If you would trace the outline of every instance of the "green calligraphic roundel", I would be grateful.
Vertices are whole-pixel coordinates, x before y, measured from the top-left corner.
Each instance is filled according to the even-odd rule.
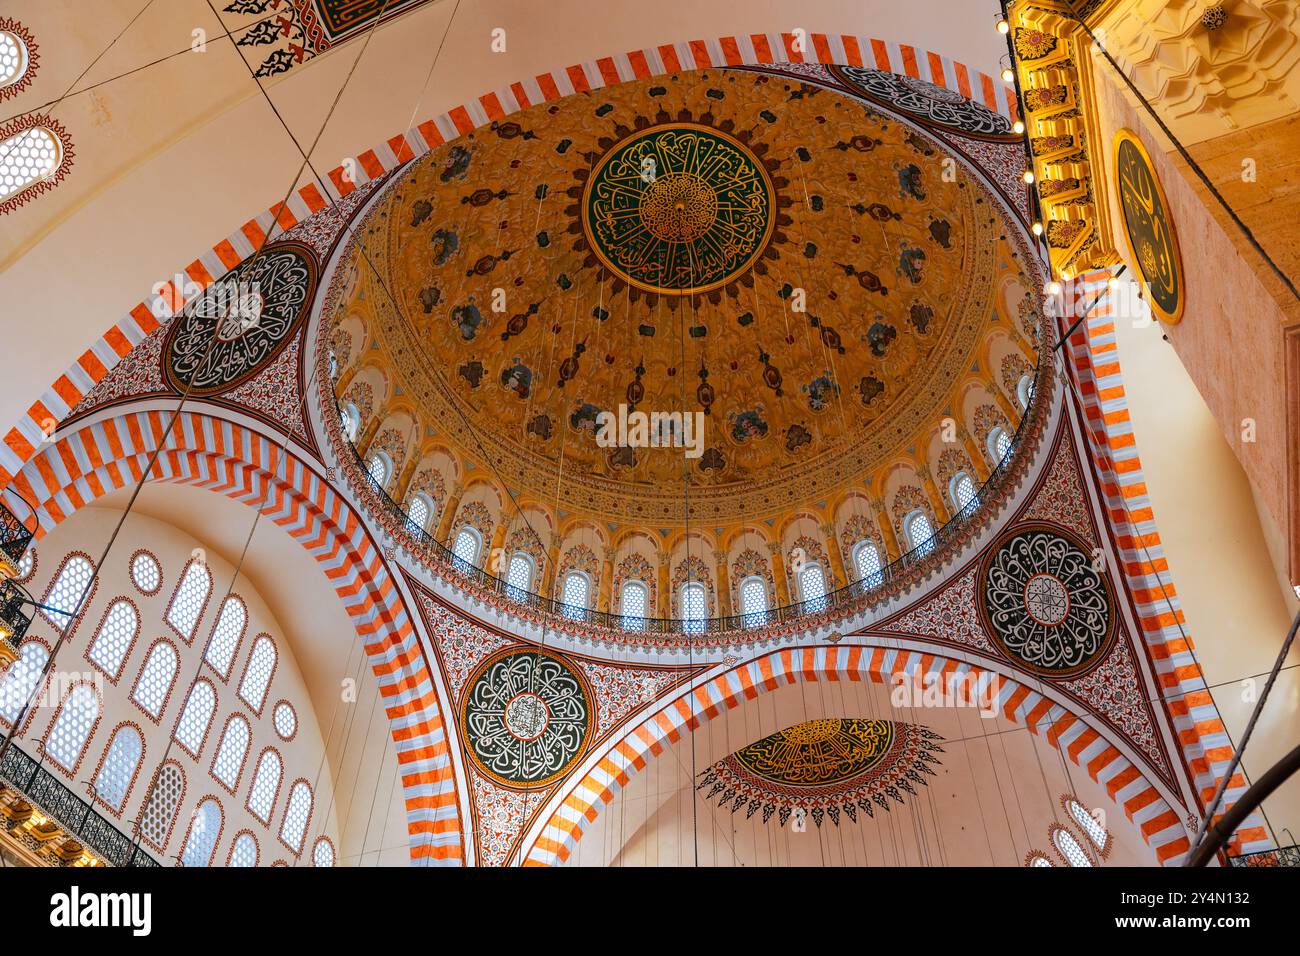
[[[1181,319],[1185,304],[1186,292],[1180,251],[1167,200],[1147,152],[1138,138],[1130,130],[1120,130],[1115,136],[1115,158],[1116,184],[1123,214],[1125,233],[1132,259],[1136,263],[1152,311],[1162,321],[1172,325]]]
[[[634,286],[661,294],[686,295],[719,288],[745,272],[763,252],[772,233],[776,200],[773,185],[761,161],[740,141],[708,126],[675,122],[642,130],[618,143],[598,161],[585,187],[582,203],[582,225],[593,250],[608,269]]]

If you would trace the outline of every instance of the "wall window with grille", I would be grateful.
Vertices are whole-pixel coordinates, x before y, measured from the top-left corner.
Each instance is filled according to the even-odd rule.
[[[920,557],[933,551],[933,528],[927,515],[919,509],[912,512],[905,518],[904,523],[905,534],[910,548]]]
[[[180,659],[175,648],[167,640],[159,640],[152,646],[138,677],[131,699],[155,721],[159,719],[165,707],[173,686]]]
[[[512,555],[507,568],[506,580],[508,596],[518,600],[523,598],[531,589],[533,576],[533,561],[530,555],[523,552],[517,552]]]
[[[684,633],[704,633],[708,610],[707,605],[707,597],[704,585],[700,582],[688,581],[682,585],[679,594],[679,603]]]
[[[232,868],[251,868],[258,866],[259,856],[259,850],[257,842],[253,834],[247,831],[242,831],[233,841],[227,865]]]
[[[289,797],[280,831],[280,840],[296,855],[301,853],[307,827],[311,816],[313,805],[313,796],[312,789],[305,780],[298,780],[291,786]]]
[[[477,565],[482,543],[481,537],[476,529],[467,526],[461,528],[457,534],[452,549],[453,555],[466,566],[473,567]]]
[[[0,214],[8,213],[58,184],[71,166],[71,152],[67,147],[68,135],[63,126],[49,116],[28,113],[0,128]],[[6,89],[0,86],[0,100]]]
[[[69,773],[75,772],[84,754],[88,740],[100,718],[101,710],[99,697],[94,687],[88,684],[77,684],[67,695],[50,728],[45,745],[45,752],[50,759]]]
[[[79,554],[71,554],[65,558],[41,602],[44,606],[40,612],[55,628],[62,630],[72,619],[84,594],[88,603],[91,592],[87,591],[94,577],[93,565],[87,557]]]
[[[278,656],[274,642],[267,634],[260,634],[255,642],[240,684],[239,696],[259,716],[263,708],[268,690],[277,664]]]
[[[406,511],[408,529],[412,531],[419,531],[426,530],[432,511],[428,498],[422,494],[417,493],[408,500]]]
[[[95,796],[114,811],[120,813],[133,783],[143,757],[144,743],[140,732],[133,726],[125,724],[118,727],[112,737],[94,782]]]
[[[742,580],[739,587],[740,606],[744,627],[762,626],[767,621],[768,599],[767,587],[765,580],[755,574]]]
[[[373,483],[379,488],[385,489],[392,473],[392,465],[387,455],[382,452],[374,452],[368,458],[366,464],[366,471]]]
[[[969,475],[964,471],[959,471],[951,479],[949,483],[949,494],[956,511],[960,512],[969,505],[978,501],[978,494],[975,486]]]
[[[41,673],[49,658],[49,649],[35,640],[29,639],[23,642],[20,655],[16,661],[8,667],[0,681],[0,718],[6,724],[12,725],[24,708],[36,689]]]
[[[566,617],[577,619],[584,619],[587,610],[591,585],[587,575],[579,571],[570,571],[565,577],[562,590],[561,601],[563,605],[563,612]]]
[[[192,756],[198,757],[210,727],[217,703],[215,690],[209,681],[199,679],[193,686],[183,708],[174,733],[175,741]]]
[[[192,641],[197,624],[206,606],[212,591],[212,576],[206,565],[195,558],[186,563],[180,582],[166,612],[166,622],[187,644]]]
[[[623,618],[623,627],[628,630],[639,630],[644,628],[648,609],[648,590],[645,583],[634,580],[623,583],[620,601],[620,607]]]
[[[232,794],[237,790],[247,755],[251,739],[251,730],[249,722],[236,713],[228,719],[219,742],[212,767],[212,775]]]
[[[808,606],[806,610],[817,610],[825,608],[827,591],[825,573],[820,564],[816,563],[809,563],[802,568],[798,576],[798,584],[801,601]]]
[[[140,832],[143,838],[157,850],[164,851],[170,838],[177,811],[183,799],[186,785],[184,772],[178,764],[169,760],[161,766],[156,774],[147,800],[140,816]]]
[[[880,552],[873,541],[863,540],[854,545],[851,554],[851,559],[859,580],[870,588],[878,587],[882,582],[882,573],[883,567]]]
[[[205,651],[205,661],[224,679],[228,678],[230,669],[247,626],[248,617],[246,605],[239,596],[232,594],[223,601],[217,621]]]
[[[247,809],[262,823],[269,825],[280,787],[283,770],[283,764],[276,750],[268,748],[260,754],[247,802]]]
[[[214,798],[207,798],[198,805],[190,821],[190,827],[181,856],[182,866],[193,868],[206,867],[210,865],[222,827],[223,817],[219,802]]]
[[[995,464],[1000,464],[1006,457],[1012,448],[1012,441],[1006,430],[999,426],[991,430],[988,437],[988,447],[991,458]]]

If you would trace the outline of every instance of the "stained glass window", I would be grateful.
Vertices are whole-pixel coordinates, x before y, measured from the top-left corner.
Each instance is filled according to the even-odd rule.
[[[150,651],[132,694],[132,699],[153,718],[159,718],[173,683],[178,665],[178,656],[176,651],[167,641],[157,641]]]
[[[139,617],[134,607],[127,600],[117,600],[111,604],[88,653],[89,660],[112,678],[117,678],[126,655],[138,631]]]
[[[120,811],[125,800],[143,753],[143,741],[139,732],[132,726],[122,726],[114,734],[94,785],[97,796],[116,811]]]
[[[45,748],[50,758],[69,771],[74,770],[81,759],[90,733],[100,714],[99,700],[94,688],[86,684],[79,684],[69,693],[52,726]]]
[[[264,634],[257,637],[240,685],[239,695],[254,711],[260,714],[277,661],[277,653],[274,643],[269,636]]]

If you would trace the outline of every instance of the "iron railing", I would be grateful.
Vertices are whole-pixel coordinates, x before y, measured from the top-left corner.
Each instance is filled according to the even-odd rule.
[[[1227,857],[1231,867],[1251,868],[1300,867],[1300,846],[1294,845]]]
[[[15,565],[17,565],[33,539],[38,526],[38,520],[34,510],[24,498],[11,488],[6,488],[0,496],[0,552]]]
[[[18,747],[11,745],[0,763],[0,776],[22,794],[24,799],[40,808],[45,814],[53,819],[70,835],[106,862],[115,866],[154,867],[161,866],[153,857],[99,813],[88,803]]]
[[[33,619],[33,614],[27,609],[35,606],[26,589],[12,579],[0,580],[0,640],[5,640],[17,651]]]
[[[623,615],[572,605],[516,586],[461,558],[408,515],[371,474],[355,445],[342,436],[361,479],[397,528],[442,565],[473,584],[529,608],[559,616],[567,620],[630,633],[698,635],[745,630],[788,622],[806,615],[849,609],[874,592],[889,593],[887,586],[940,555],[961,538],[984,502],[997,500],[1018,481],[1020,460],[1030,442],[1022,441],[1038,418],[1044,417],[1051,392],[1047,383],[1051,361],[1036,366],[1032,396],[1041,396],[1020,419],[1009,449],[976,494],[926,540],[866,577],[851,582],[816,599],[792,603],[764,611],[698,619],[662,618]],[[341,420],[342,410],[336,399],[336,412]]]

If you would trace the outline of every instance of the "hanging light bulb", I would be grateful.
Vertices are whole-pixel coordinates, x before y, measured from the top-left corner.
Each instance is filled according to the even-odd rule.
[[[1023,174],[1023,181],[1027,184],[1032,184],[1035,180],[1035,176],[1032,170],[1026,170]]]
[[[1060,295],[1063,287],[1060,282],[1054,280],[1048,284],[1048,292],[1053,295]]]
[[[1031,230],[1035,236],[1041,236],[1043,232],[1043,224],[1036,220],[1032,225]]]
[[[1010,26],[1007,20],[1003,18],[999,18],[996,25],[998,32],[1002,34],[1006,34],[1010,31]]]
[[[1013,124],[1013,131],[1018,134],[1023,134],[1026,128],[1024,122],[1018,119]]]
[[[1001,73],[1001,76],[1004,82],[1011,83],[1015,77],[1014,71],[1009,67],[1004,67]]]

